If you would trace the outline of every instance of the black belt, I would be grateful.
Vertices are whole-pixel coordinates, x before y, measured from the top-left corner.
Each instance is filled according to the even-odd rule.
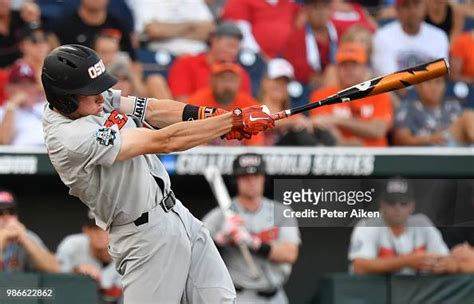
[[[162,208],[163,208],[165,212],[169,212],[174,206],[176,202],[176,199],[174,194],[172,190],[170,190],[166,196],[161,200],[160,204]],[[144,224],[148,223],[149,219],[149,212],[144,212],[146,213],[142,213],[142,215],[134,221],[134,223],[137,227]]]
[[[253,291],[259,296],[266,298],[272,298],[277,294],[279,290],[276,288],[274,288],[274,289],[262,291],[255,290],[251,290]],[[237,293],[242,292],[247,289],[240,286],[235,286],[235,289]]]

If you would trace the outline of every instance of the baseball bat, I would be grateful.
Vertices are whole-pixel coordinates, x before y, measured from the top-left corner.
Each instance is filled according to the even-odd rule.
[[[445,75],[449,72],[449,65],[445,59],[441,58],[433,61],[392,73],[381,76],[355,85],[346,89],[340,91],[322,100],[278,112],[271,115],[274,120],[282,119],[296,114],[323,106],[355,100],[388,92],[407,87]]]
[[[220,170],[215,166],[209,166],[204,170],[204,175],[209,184],[220,207],[223,212],[225,217],[233,216],[234,212],[230,209],[231,203],[231,199],[223,180]],[[242,243],[237,245],[238,246],[248,268],[249,273],[252,279],[259,279],[262,275],[261,271],[256,264],[253,258],[247,245]]]

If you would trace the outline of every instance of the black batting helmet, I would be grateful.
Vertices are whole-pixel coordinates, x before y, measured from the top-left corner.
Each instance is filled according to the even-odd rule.
[[[262,155],[257,154],[253,153],[242,154],[237,156],[233,163],[233,171],[234,175],[238,176],[242,175],[259,174],[265,174],[265,163]]]
[[[113,86],[118,80],[107,72],[101,59],[95,51],[85,46],[73,44],[59,46],[49,53],[44,62],[41,78],[47,99],[51,107],[55,108],[65,114],[70,114],[77,110],[79,104],[76,95],[89,96],[98,95]]]

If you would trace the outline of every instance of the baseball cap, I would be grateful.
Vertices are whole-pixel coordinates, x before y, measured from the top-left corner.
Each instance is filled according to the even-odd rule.
[[[365,50],[363,46],[358,43],[350,42],[345,42],[347,43],[342,43],[339,47],[336,56],[336,62],[339,63],[350,61],[354,61],[360,63],[367,63],[368,58]]]
[[[293,79],[294,77],[294,69],[292,65],[286,60],[281,58],[277,58],[269,61],[267,68],[267,77],[270,79],[276,79],[281,77],[285,77],[289,79]]]
[[[241,40],[243,39],[243,35],[241,31],[238,26],[234,23],[230,22],[226,21],[228,22],[223,22],[219,24],[213,34],[214,36],[223,37],[232,37]]]
[[[233,171],[234,175],[238,176],[243,175],[256,174],[260,173],[265,174],[265,163],[263,158],[261,155],[253,153],[242,154],[237,156],[233,163]]]
[[[11,67],[8,80],[9,83],[19,83],[24,81],[35,82],[36,82],[36,79],[35,74],[33,69],[30,65],[23,61],[16,61]]]
[[[385,186],[384,192],[382,196],[383,200],[388,203],[408,203],[414,201],[414,195],[413,190],[408,180],[399,178],[389,179]]]
[[[242,69],[238,64],[229,62],[225,62],[227,63],[216,63],[212,65],[211,66],[211,72],[213,75],[222,73],[228,71],[232,72],[236,74],[240,75]]]
[[[12,210],[16,212],[17,208],[17,203],[13,194],[7,190],[1,189],[0,192],[0,211],[8,210]]]

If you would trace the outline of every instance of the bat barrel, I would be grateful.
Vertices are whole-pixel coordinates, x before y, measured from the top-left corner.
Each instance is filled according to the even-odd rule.
[[[379,94],[407,87],[448,74],[449,70],[449,65],[444,58],[413,67],[391,74],[375,79],[380,81],[375,83],[373,89],[368,96]]]

